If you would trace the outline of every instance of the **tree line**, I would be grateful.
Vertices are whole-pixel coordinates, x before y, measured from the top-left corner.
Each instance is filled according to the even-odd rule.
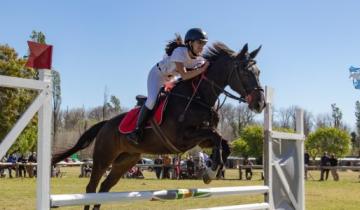
[[[304,132],[307,138],[305,145],[311,156],[316,157],[326,151],[334,153],[338,156],[351,155],[360,156],[360,101],[355,101],[356,130],[351,132],[350,127],[343,122],[341,109],[334,103],[330,105],[328,113],[315,115],[308,110],[304,110]],[[52,70],[53,82],[53,120],[52,124],[53,146],[53,152],[67,148],[74,144],[84,131],[97,122],[111,118],[127,110],[127,108],[121,106],[119,98],[109,94],[105,86],[103,103],[95,107],[87,109],[83,107],[61,108],[61,75],[57,70]],[[225,139],[233,140],[231,144],[233,148],[233,155],[251,156],[260,158],[262,154],[263,134],[263,124],[262,115],[257,115],[249,110],[246,105],[234,105],[228,102],[219,111],[220,119],[218,129]],[[16,89],[0,87],[0,139],[2,140],[37,95],[37,91],[22,89]],[[5,44],[0,46],[0,75],[3,75],[34,79],[39,78],[36,70],[24,67],[28,55],[20,57],[13,48]],[[37,115],[32,120],[15,142],[8,153],[16,152],[23,153],[36,150],[37,130]],[[291,106],[287,108],[279,108],[273,107],[273,128],[279,130],[289,132],[295,132],[295,114],[296,106]],[[33,31],[30,36],[31,40],[41,43],[46,43],[45,35],[41,32]],[[82,157],[91,157],[92,146],[81,153]]]

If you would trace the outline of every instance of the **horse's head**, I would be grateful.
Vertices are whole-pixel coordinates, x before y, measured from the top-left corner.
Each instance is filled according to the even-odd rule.
[[[261,47],[260,47],[249,54],[247,43],[239,53],[236,53],[222,43],[218,42],[213,44],[213,46],[208,48],[207,52],[204,54],[204,58],[208,60],[211,64],[207,73],[207,78],[212,81],[210,86],[218,90],[210,102],[215,102],[219,94],[224,91],[228,96],[232,95],[223,89],[228,85],[243,98],[241,99],[235,96],[230,97],[240,100],[245,99],[252,111],[261,112],[265,106],[264,93],[259,81],[259,77],[260,71],[256,64],[255,58]],[[213,95],[205,90],[204,90],[206,97]]]
[[[259,79],[260,71],[256,64],[255,58],[262,46],[250,53],[248,52],[248,48],[247,43],[237,55],[233,57],[232,62],[230,62],[229,72],[227,81],[230,87],[244,98],[245,98],[251,110],[260,113],[264,109],[265,105],[265,100],[263,88],[261,87]]]

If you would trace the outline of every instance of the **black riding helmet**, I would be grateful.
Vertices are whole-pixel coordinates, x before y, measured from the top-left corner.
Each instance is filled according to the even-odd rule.
[[[200,28],[193,28],[189,30],[188,30],[185,36],[185,44],[186,44],[190,41],[194,41],[199,40],[207,42],[208,40],[207,33]]]
[[[199,56],[194,53],[191,44],[190,46],[190,41],[194,41],[199,40],[206,42],[208,41],[208,38],[207,33],[200,28],[190,28],[192,29],[188,30],[185,36],[185,44],[190,50],[193,55],[197,56]]]

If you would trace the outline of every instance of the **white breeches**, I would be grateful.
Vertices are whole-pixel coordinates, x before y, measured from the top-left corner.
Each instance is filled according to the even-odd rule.
[[[158,95],[161,88],[165,83],[166,81],[163,74],[162,73],[158,68],[156,65],[150,70],[147,81],[147,99],[145,103],[145,105],[148,109],[152,110],[154,108],[157,98]]]

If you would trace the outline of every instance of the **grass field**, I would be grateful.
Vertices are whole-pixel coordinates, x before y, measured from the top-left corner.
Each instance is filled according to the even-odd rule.
[[[317,181],[319,178],[319,172],[315,171],[310,171],[315,180],[306,181],[306,209],[311,210],[360,210],[360,183],[358,179],[359,173],[350,171],[346,172],[339,172],[340,178],[339,182],[332,181],[330,176],[328,181],[322,182]],[[172,210],[202,207],[210,207],[228,205],[236,205],[245,203],[262,202],[264,196],[225,196],[223,197],[204,198],[196,199],[192,198],[183,200],[159,201],[145,201],[121,202],[102,205],[102,209],[106,210],[129,209],[151,209]],[[263,185],[260,179],[259,173],[255,173],[253,181],[228,180],[217,180],[208,185],[203,184],[202,180],[156,180],[154,173],[144,172],[145,179],[122,179],[111,191],[131,191],[168,189],[189,188],[201,188],[227,186],[254,185]],[[0,210],[34,210],[36,207],[36,180],[28,178],[2,178],[0,181],[0,188],[1,192],[0,201]],[[51,190],[52,194],[62,194],[83,193],[88,182],[88,178],[78,178],[79,172],[79,167],[70,167],[61,169],[66,173],[62,178],[53,178],[51,181]],[[226,170],[226,178],[236,179],[239,173],[235,170]],[[82,209],[81,205],[72,207],[64,207],[58,209],[65,210]]]

